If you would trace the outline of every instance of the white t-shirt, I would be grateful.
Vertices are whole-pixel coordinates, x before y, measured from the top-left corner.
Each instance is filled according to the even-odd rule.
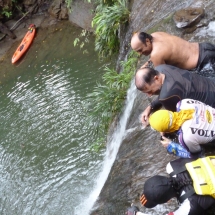
[[[215,139],[215,109],[201,102],[191,99],[184,99],[177,103],[177,110],[195,109],[195,111],[192,119],[186,121],[182,124],[181,129],[179,132],[179,142],[183,144],[184,142],[191,152],[196,152],[200,151],[201,146],[200,148],[199,144],[204,144],[209,142]]]

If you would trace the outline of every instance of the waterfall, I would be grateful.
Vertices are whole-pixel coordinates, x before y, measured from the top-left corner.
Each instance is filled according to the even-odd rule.
[[[89,215],[91,210],[97,199],[107,179],[118,152],[120,146],[126,131],[126,125],[132,109],[135,97],[136,97],[136,88],[133,80],[130,87],[127,92],[127,96],[124,110],[116,129],[110,141],[107,145],[108,145],[103,163],[103,166],[101,171],[99,175],[96,180],[94,189],[86,199],[79,205],[75,208],[75,215]]]

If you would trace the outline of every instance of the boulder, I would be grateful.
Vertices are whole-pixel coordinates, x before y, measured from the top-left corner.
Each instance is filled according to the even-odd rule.
[[[39,2],[36,0],[25,0],[23,1],[23,5],[24,7],[26,12],[31,12],[33,14],[37,13],[37,12],[39,8]]]
[[[174,15],[173,14],[173,19],[175,23],[178,28],[182,28],[191,27],[197,24],[198,24],[202,17],[204,17],[205,12],[203,8],[201,7],[195,7],[197,8],[191,7],[190,7],[176,11]]]
[[[68,10],[64,1],[58,0],[54,0],[48,10],[49,14],[57,19],[62,20],[66,20],[70,17],[68,15]]]
[[[0,32],[4,33],[2,34],[7,34],[10,38],[15,39],[16,37],[16,35],[11,31],[9,29],[6,25],[1,22],[0,23]]]

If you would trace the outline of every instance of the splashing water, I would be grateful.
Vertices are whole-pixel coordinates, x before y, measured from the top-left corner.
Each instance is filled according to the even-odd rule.
[[[107,145],[106,155],[105,156],[102,169],[98,177],[97,177],[94,190],[90,193],[89,197],[85,199],[82,203],[75,208],[75,215],[81,215],[79,214],[89,215],[90,211],[91,210],[99,195],[107,179],[112,166],[114,162],[120,146],[126,131],[126,124],[133,106],[134,100],[136,96],[136,90],[135,86],[134,81],[132,81],[131,86],[128,90],[127,95],[127,97],[124,111],[122,117],[121,117],[118,125],[110,141]]]

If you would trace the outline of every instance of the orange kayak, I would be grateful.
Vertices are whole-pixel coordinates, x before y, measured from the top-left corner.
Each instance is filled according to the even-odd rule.
[[[13,55],[12,59],[12,63],[14,63],[18,61],[21,57],[27,50],[32,42],[36,32],[36,26],[33,24],[31,24],[28,29],[28,31],[23,39],[21,43]]]

